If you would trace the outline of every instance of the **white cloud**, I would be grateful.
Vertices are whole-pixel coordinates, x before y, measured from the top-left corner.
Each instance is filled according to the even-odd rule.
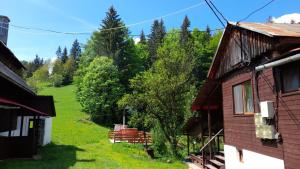
[[[296,22],[294,23],[299,23],[300,21],[300,14],[298,13],[293,13],[289,14],[286,14],[277,18],[275,17],[272,18],[272,21],[275,23],[291,23],[291,20],[293,20]]]

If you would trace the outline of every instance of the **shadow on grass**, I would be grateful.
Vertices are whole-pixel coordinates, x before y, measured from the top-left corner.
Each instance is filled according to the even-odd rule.
[[[76,153],[84,150],[72,145],[61,145],[51,144],[41,148],[41,149],[39,153],[42,157],[42,159],[40,160],[21,160],[17,159],[11,160],[5,160],[1,162],[0,163],[0,169],[4,168],[7,169],[67,169],[76,164],[74,163],[81,162],[93,162],[96,160],[94,159],[77,159],[76,157]]]

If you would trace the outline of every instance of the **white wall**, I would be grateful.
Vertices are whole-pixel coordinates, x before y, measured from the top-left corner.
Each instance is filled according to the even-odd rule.
[[[264,169],[268,168],[273,169],[284,169],[284,161],[281,159],[276,158],[268,156],[251,151],[243,149],[242,151],[243,153],[243,162],[240,162],[239,154],[236,148],[236,147],[229,145],[224,145],[225,161],[225,163],[226,169]]]
[[[44,134],[43,142],[42,144],[43,146],[49,144],[51,142],[52,126],[52,119],[50,116],[49,118],[45,118]]]

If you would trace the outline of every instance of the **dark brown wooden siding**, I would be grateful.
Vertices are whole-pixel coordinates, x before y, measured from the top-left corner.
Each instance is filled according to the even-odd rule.
[[[268,69],[259,74],[257,82],[259,89],[259,95],[260,101],[270,100],[275,102],[275,106],[276,108],[278,103],[277,121],[278,131],[282,134],[283,142],[282,144],[278,143],[275,141],[263,142],[255,137],[255,128],[253,115],[234,115],[233,108],[233,103],[232,86],[250,79],[252,80],[252,87],[254,82],[251,72],[243,71],[239,71],[223,79],[222,85],[224,118],[225,140],[225,144],[236,146],[238,148],[245,149],[284,160],[285,168],[290,169],[296,169],[300,168],[300,92],[298,91],[287,94],[281,94],[279,91],[278,99],[276,99],[276,93],[274,89],[275,85],[273,73],[273,69]],[[259,113],[259,111],[255,96],[254,97],[254,103],[255,111]],[[255,94],[255,90],[253,86],[253,91]]]

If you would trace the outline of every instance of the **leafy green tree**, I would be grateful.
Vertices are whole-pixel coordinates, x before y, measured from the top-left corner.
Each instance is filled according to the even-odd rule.
[[[70,52],[70,57],[72,57],[75,62],[78,62],[81,55],[81,47],[77,39],[76,38],[72,45]]]
[[[131,86],[133,89],[133,93],[125,95],[119,102],[119,106],[122,107],[126,105],[130,106],[140,113],[150,121],[154,121],[162,132],[169,146],[169,149],[173,156],[178,156],[178,149],[177,145],[179,136],[184,122],[187,109],[190,98],[190,92],[193,87],[192,72],[194,68],[194,58],[192,52],[187,53],[187,51],[180,47],[180,39],[178,31],[173,31],[165,38],[163,46],[158,50],[158,58],[151,69],[135,77],[131,82]]]
[[[59,87],[63,85],[63,81],[64,79],[63,75],[59,74],[55,73],[57,74],[53,74],[50,76],[50,80],[52,84],[51,85],[55,87]]]
[[[75,71],[76,65],[75,61],[73,57],[69,57],[65,64],[63,65],[63,69],[64,71],[62,75],[63,75],[63,84],[65,85],[70,84],[73,80],[74,73]]]
[[[119,121],[113,121],[113,119],[121,119],[121,116],[117,113],[116,104],[117,100],[122,96],[123,91],[122,87],[119,82],[119,74],[117,68],[113,63],[113,60],[107,57],[96,57],[91,63],[87,69],[87,73],[84,76],[82,80],[78,85],[78,89],[77,93],[79,102],[82,106],[84,112],[88,113],[93,121],[103,124],[111,124]]]
[[[36,55],[34,60],[30,61],[31,62],[24,61],[22,62],[26,69],[26,70],[23,71],[23,75],[21,75],[25,78],[24,79],[31,77],[32,77],[33,73],[38,69],[44,65],[44,61],[42,57],[41,59],[38,55]]]
[[[33,73],[32,77],[26,79],[27,82],[32,89],[36,92],[39,90],[42,85],[49,82],[49,70],[48,72],[49,67],[48,64],[45,64],[39,68]]]
[[[66,46],[63,50],[61,58],[62,63],[66,63],[66,62],[68,58],[68,52]]]
[[[195,47],[193,47],[196,53],[196,66],[193,72],[196,79],[196,85],[198,89],[202,83],[203,85],[204,80],[205,80],[213,57],[216,49],[218,45],[219,40],[221,36],[222,32],[218,32],[211,37],[210,32],[206,31],[201,31],[198,29],[194,29],[192,33],[193,45]]]
[[[151,28],[151,34],[149,36],[148,43],[149,51],[151,58],[151,63],[154,63],[157,58],[157,49],[162,45],[164,37],[166,33],[164,24],[163,20],[157,21],[159,20],[155,20]]]

